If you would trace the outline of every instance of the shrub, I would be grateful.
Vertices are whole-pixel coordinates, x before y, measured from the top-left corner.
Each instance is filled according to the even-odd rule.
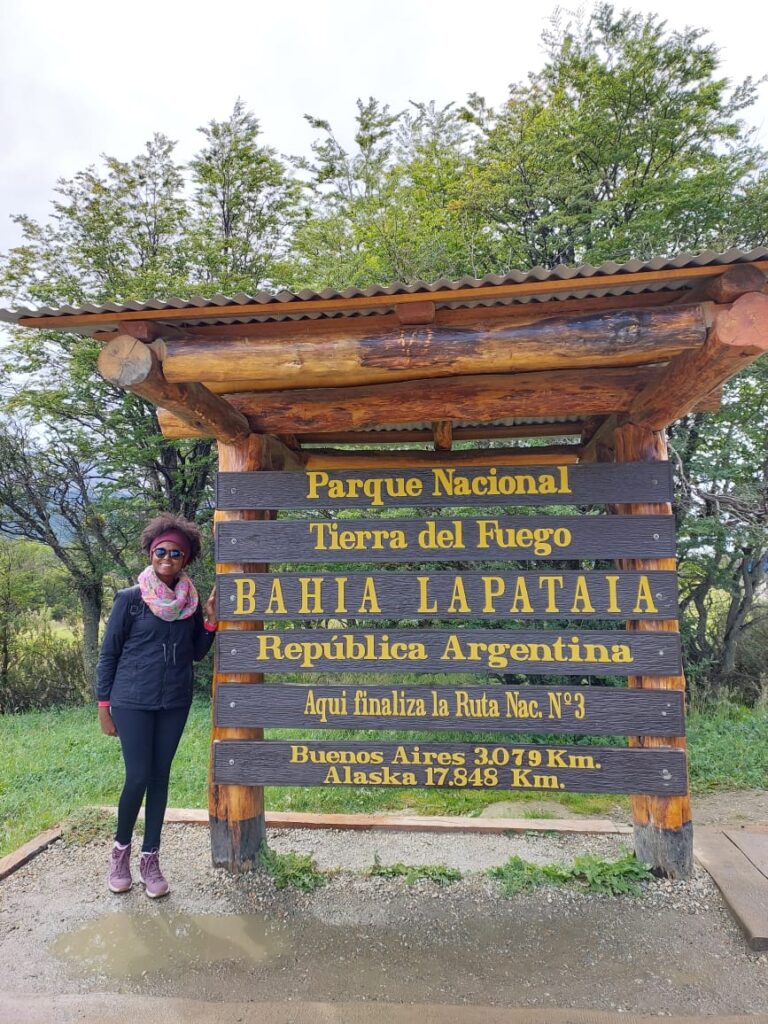
[[[8,644],[7,661],[0,665],[0,713],[19,712],[67,704],[81,704],[91,699],[91,690],[85,676],[80,645],[76,637],[56,628],[44,615],[32,614],[25,617],[20,629],[14,632]]]

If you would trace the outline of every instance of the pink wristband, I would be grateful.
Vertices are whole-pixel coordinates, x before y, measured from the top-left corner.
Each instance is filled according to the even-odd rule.
[[[104,707],[109,707],[111,706],[110,701],[98,701],[98,706],[99,708]]]
[[[218,623],[214,624],[204,620],[203,623],[204,628],[206,631],[213,632],[217,631],[218,627]]]

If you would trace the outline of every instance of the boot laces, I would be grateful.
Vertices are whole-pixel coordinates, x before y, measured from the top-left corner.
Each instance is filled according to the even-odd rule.
[[[159,856],[157,852],[142,854],[141,863],[141,867],[145,878],[152,882],[164,880],[159,863]]]

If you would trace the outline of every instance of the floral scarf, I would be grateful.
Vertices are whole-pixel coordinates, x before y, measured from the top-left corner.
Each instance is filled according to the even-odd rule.
[[[188,575],[182,573],[174,590],[159,579],[151,565],[145,568],[138,577],[142,598],[154,615],[165,621],[173,621],[187,618],[195,613],[199,603],[199,598],[195,587]]]

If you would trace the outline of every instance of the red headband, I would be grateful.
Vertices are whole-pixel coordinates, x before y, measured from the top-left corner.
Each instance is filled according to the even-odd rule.
[[[175,529],[171,529],[164,532],[152,542],[151,549],[151,553],[154,553],[155,549],[163,543],[167,544],[171,543],[182,551],[188,559],[191,551],[190,542],[186,535],[180,531]]]

